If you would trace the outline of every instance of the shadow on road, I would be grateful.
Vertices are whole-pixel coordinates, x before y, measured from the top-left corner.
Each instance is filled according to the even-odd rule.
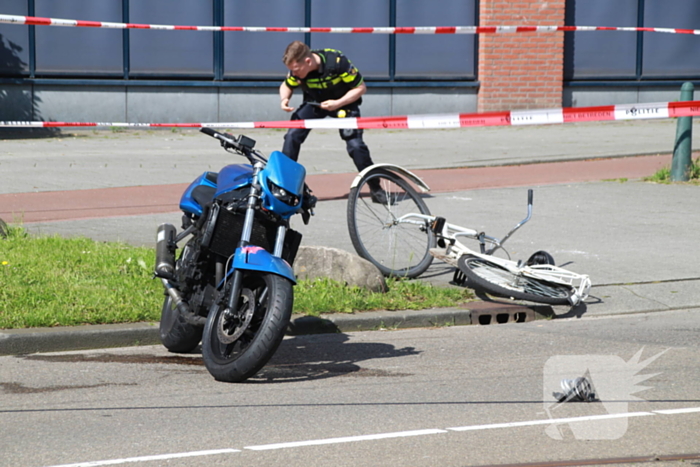
[[[347,334],[326,334],[315,336],[298,336],[284,339],[274,356],[262,370],[243,384],[257,384],[284,383],[315,380],[336,377],[393,377],[410,376],[410,374],[361,367],[358,362],[382,358],[392,358],[416,355],[421,353],[411,346],[399,349],[390,344],[372,343],[351,343]],[[61,363],[112,363],[138,365],[151,365],[155,364],[200,367],[204,370],[201,355],[201,347],[188,354],[170,354],[163,356],[146,354],[96,353],[47,354],[25,355],[17,357],[22,359]],[[25,392],[49,392],[58,390],[79,389],[69,386],[37,388],[29,389],[8,384],[0,386],[2,392],[20,393]]]
[[[393,358],[417,355],[421,353],[412,347],[397,348],[390,344],[372,343],[349,343],[349,336],[345,334],[328,334],[314,337],[313,342],[306,336],[298,336],[285,339],[269,363],[254,377],[247,381],[251,383],[282,383],[315,380],[336,377],[395,377],[410,376],[410,374],[360,367],[359,362],[382,358]]]

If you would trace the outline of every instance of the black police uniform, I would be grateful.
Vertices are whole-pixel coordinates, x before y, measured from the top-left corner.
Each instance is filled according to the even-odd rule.
[[[360,73],[340,51],[331,49],[320,49],[311,51],[320,57],[321,63],[318,70],[311,71],[303,80],[289,73],[285,81],[286,86],[293,90],[299,88],[303,89],[303,103],[292,115],[291,120],[298,120],[315,119],[329,117],[337,117],[338,110],[332,111],[325,110],[311,103],[319,103],[331,99],[338,99],[345,95],[348,91],[362,84],[363,79]],[[368,148],[362,138],[363,130],[351,129],[340,129],[340,136],[346,143],[347,151],[359,171],[373,164]],[[300,148],[311,130],[307,129],[289,129],[284,138],[283,153],[295,161],[298,159]],[[346,117],[360,117],[360,106],[362,98],[342,108],[346,113]]]

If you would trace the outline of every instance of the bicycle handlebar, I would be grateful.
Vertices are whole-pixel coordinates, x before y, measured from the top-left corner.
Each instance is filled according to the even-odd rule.
[[[488,254],[492,254],[496,249],[501,248],[508,238],[523,225],[530,220],[532,214],[533,196],[533,190],[528,188],[528,198],[527,215],[525,219],[520,222],[509,232],[503,237],[498,244],[486,252]]]

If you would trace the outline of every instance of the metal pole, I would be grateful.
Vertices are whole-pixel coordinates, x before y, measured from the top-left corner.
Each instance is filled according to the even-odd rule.
[[[688,181],[692,160],[691,161],[692,143],[692,117],[679,117],[677,121],[677,128],[671,170],[671,181]],[[690,82],[685,82],[681,88],[681,92],[680,101],[692,101],[694,94],[694,85]]]

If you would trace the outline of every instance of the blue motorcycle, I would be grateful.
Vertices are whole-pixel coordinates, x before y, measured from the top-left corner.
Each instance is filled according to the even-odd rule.
[[[300,213],[306,225],[317,201],[304,182],[306,172],[304,167],[278,151],[272,152],[267,160],[254,147],[255,141],[243,135],[236,137],[204,127],[202,132],[219,140],[224,150],[247,157],[250,164],[228,165],[219,172],[205,172],[192,182],[181,197],[180,208],[184,212],[181,233],[171,224],[160,224],[157,233],[155,276],[161,280],[166,290],[160,324],[160,339],[169,351],[186,353],[195,349],[201,340],[203,361],[210,373],[219,381],[240,382],[256,374],[270,359],[281,342],[290,320],[293,306],[293,286],[296,282],[292,266],[302,235],[289,227],[289,218]],[[176,249],[184,242],[178,257]]]

